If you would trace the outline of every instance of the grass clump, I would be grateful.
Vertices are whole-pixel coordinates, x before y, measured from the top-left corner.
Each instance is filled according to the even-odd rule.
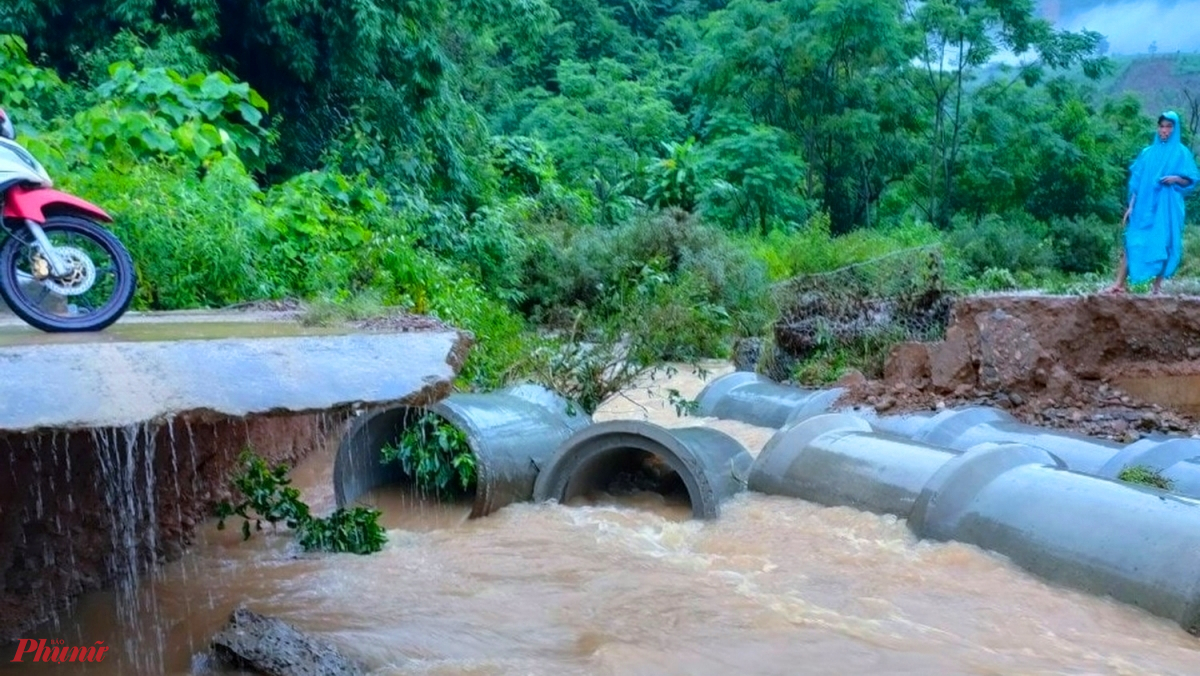
[[[1123,469],[1118,476],[1121,481],[1154,487],[1164,490],[1172,490],[1174,483],[1171,479],[1163,476],[1159,471],[1144,465],[1135,465]]]

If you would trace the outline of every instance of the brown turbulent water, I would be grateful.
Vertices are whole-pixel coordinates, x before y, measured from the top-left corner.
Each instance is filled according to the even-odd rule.
[[[425,504],[395,492],[375,495],[390,532],[386,551],[372,556],[298,556],[286,536],[241,542],[238,534],[206,528],[204,540],[182,560],[166,567],[146,590],[143,626],[119,628],[113,595],[91,595],[60,630],[69,644],[105,640],[115,648],[109,660],[86,667],[89,674],[204,674],[205,662],[195,657],[239,601],[331,639],[384,674],[492,675],[647,674],[1195,674],[1200,673],[1200,642],[1169,622],[1116,603],[1047,586],[995,556],[964,545],[917,543],[897,519],[748,493],[724,505],[722,519],[708,524],[689,520],[689,509],[649,495],[630,503],[574,506],[515,505],[485,519],[467,521],[468,508]],[[757,452],[772,432],[734,423],[675,418],[674,410],[642,388],[608,404],[596,418],[642,417],[667,424],[713,424]],[[328,455],[313,458],[296,471],[298,481],[317,508],[332,506]],[[665,385],[694,397],[703,384],[685,370]],[[81,674],[81,666],[9,665],[11,669],[47,674]],[[142,647],[130,655],[125,639],[139,634]]]

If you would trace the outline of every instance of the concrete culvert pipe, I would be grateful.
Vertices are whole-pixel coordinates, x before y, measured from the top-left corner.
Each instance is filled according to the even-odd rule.
[[[910,439],[915,439],[916,435],[927,425],[929,420],[936,414],[932,411],[917,411],[887,416],[881,416],[872,409],[854,410],[855,414],[863,416],[871,425],[874,430]]]
[[[1095,439],[1076,433],[1052,430],[1022,423],[1001,409],[989,407],[969,407],[945,410],[932,417],[911,436],[917,442],[963,451],[982,443],[1019,443],[1047,450],[1063,460],[1071,471],[1094,474],[1122,448],[1120,444],[1105,440]],[[898,433],[904,432],[896,428]]]
[[[1066,470],[1065,462],[1047,450],[1023,444],[980,444],[962,453],[872,431],[866,421],[848,414],[822,414],[781,430],[766,445],[751,468],[749,488],[759,492],[790,496],[827,506],[848,506],[905,518],[916,537],[967,543],[1008,556],[1014,563],[1051,582],[1125,602],[1176,621],[1190,632],[1200,631],[1200,521],[1200,501],[1149,488]]]
[[[410,483],[399,462],[383,463],[380,450],[386,445],[397,443],[406,429],[427,411],[434,413],[464,433],[475,459],[476,483],[471,518],[486,516],[511,503],[531,500],[539,468],[550,458],[561,443],[577,431],[592,424],[591,418],[577,406],[542,386],[523,384],[488,393],[457,393],[426,407],[397,406],[367,413],[359,417],[341,441],[335,462],[333,477],[337,506],[346,506],[376,487]]]
[[[1200,502],[1158,490],[1068,471],[1059,459],[1043,449],[1020,444],[980,444],[948,462],[929,483],[915,504],[907,525],[918,537],[972,544],[1002,554],[1021,567],[1049,581],[1135,605],[1157,615],[1172,619],[1194,635],[1200,630]]]
[[[752,372],[738,371],[716,378],[703,389],[697,399],[699,415],[735,420],[762,427],[777,428],[784,426],[790,419],[796,420],[827,411],[845,391],[841,388],[827,389],[805,389],[784,385]]]
[[[722,500],[743,490],[745,479],[753,458],[737,440],[719,431],[701,427],[667,428],[641,421],[620,420],[598,423],[578,432],[564,442],[538,476],[534,491],[534,500],[566,502],[593,492],[607,491],[614,482],[633,475],[648,475],[656,491],[667,492],[675,488],[686,492],[694,517],[704,519],[717,518]]]
[[[1171,483],[1169,491],[1193,498],[1200,498],[1200,439],[1177,437],[1157,438],[1144,438],[1129,445],[1116,454],[1096,473],[1101,477],[1117,479],[1125,469],[1142,466],[1158,472]]]
[[[905,519],[926,484],[945,463],[956,456],[955,452],[888,435],[876,434],[866,421],[856,415],[832,413],[812,417],[777,432],[766,444],[751,468],[748,487],[752,491],[801,499],[827,506],[848,506],[880,514],[893,514]]]

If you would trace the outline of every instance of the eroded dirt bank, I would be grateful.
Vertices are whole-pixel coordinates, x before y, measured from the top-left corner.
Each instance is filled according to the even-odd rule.
[[[79,594],[109,586],[116,578],[145,572],[147,563],[175,559],[194,539],[196,525],[211,515],[218,502],[229,497],[229,478],[241,450],[248,447],[274,462],[295,463],[319,447],[340,428],[343,416],[306,414],[207,420],[201,417],[181,416],[166,424],[35,434],[0,433],[0,572],[0,641],[14,640],[62,611]]]
[[[977,404],[1004,407],[1026,422],[1076,430],[1125,442],[1155,432],[1200,433],[1200,398],[1194,398],[1188,383],[1200,383],[1200,297],[1018,295],[965,297],[955,300],[944,340],[932,343],[904,343],[891,350],[882,380],[847,379],[850,390],[842,403],[864,403],[888,412]]]

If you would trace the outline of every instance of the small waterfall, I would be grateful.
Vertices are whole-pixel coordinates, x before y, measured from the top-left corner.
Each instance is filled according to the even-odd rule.
[[[163,673],[166,640],[153,584],[141,588],[142,565],[148,565],[153,580],[157,553],[157,494],[155,482],[156,428],[148,424],[93,430],[92,436],[100,463],[104,496],[108,509],[112,549],[107,569],[113,579],[124,647],[116,656],[122,661],[130,660],[137,673]],[[146,636],[147,623],[152,629],[152,636]]]

